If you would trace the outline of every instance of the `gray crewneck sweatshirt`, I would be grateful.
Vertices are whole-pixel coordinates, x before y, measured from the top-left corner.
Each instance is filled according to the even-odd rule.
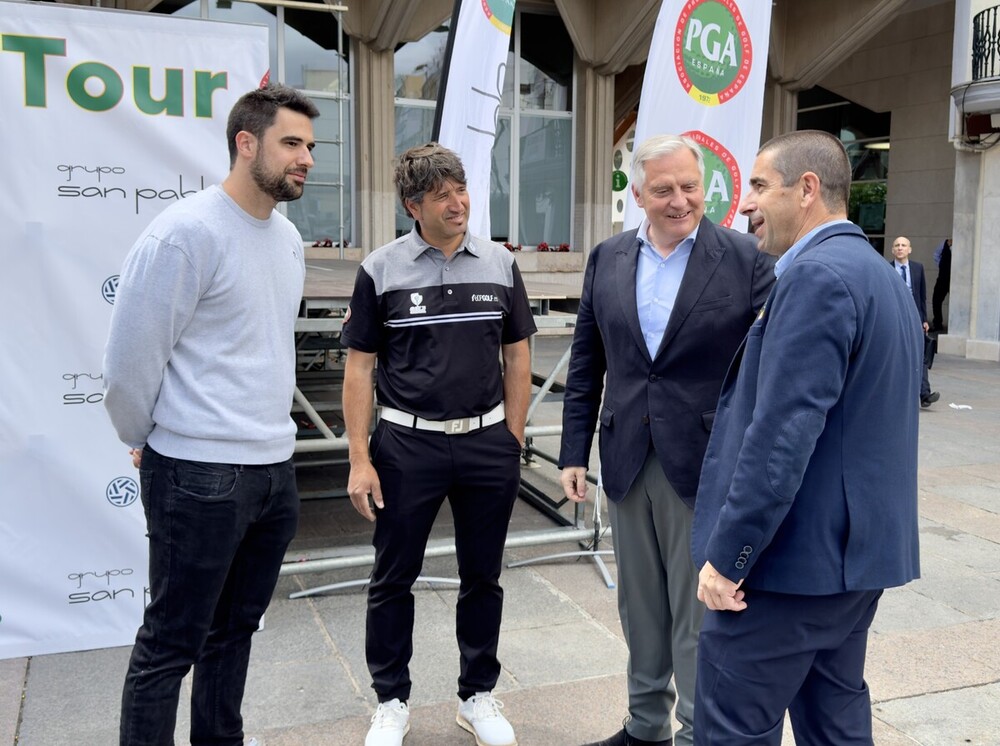
[[[289,415],[295,381],[294,325],[302,294],[305,270],[301,236],[291,222],[275,211],[267,220],[256,219],[240,208],[219,186],[213,186],[168,208],[152,221],[127,255],[119,281],[104,361],[105,406],[122,441],[133,448],[148,444],[167,457],[209,462],[247,464],[277,463],[291,457],[296,429]]]

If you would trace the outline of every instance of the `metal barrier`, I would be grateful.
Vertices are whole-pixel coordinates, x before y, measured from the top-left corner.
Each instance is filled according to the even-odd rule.
[[[556,558],[587,556],[592,558],[607,586],[615,587],[600,556],[611,554],[610,550],[600,550],[599,543],[610,530],[602,527],[600,516],[601,488],[599,483],[588,476],[589,481],[599,484],[594,506],[592,528],[587,528],[583,504],[574,502],[574,518],[570,519],[558,512],[568,499],[554,500],[532,486],[522,482],[521,498],[563,526],[554,529],[522,531],[508,535],[504,548],[511,548],[577,541],[591,545],[585,550],[550,555],[507,565],[514,567]],[[369,566],[374,563],[374,550],[369,546],[355,546],[311,551],[305,558],[293,559],[287,558],[280,571],[280,575],[295,575]],[[336,436],[297,385],[294,396],[296,402],[322,437],[296,440],[295,453],[330,451],[348,452],[347,436]],[[523,456],[526,465],[530,465],[535,456],[555,464],[557,459],[534,446],[533,438],[561,434],[561,425],[529,425],[525,429],[526,445]],[[529,423],[538,406],[551,390],[559,374],[569,362],[570,352],[569,347],[532,398],[527,417]],[[341,330],[343,318],[299,319],[295,330],[300,333],[335,333]],[[367,585],[367,579],[358,579],[307,589],[291,594],[289,598],[298,598],[340,589]],[[454,539],[429,540],[424,557],[450,556],[456,553]],[[535,316],[536,325],[540,328],[570,328],[575,325],[575,317]],[[451,583],[454,579],[421,577],[417,581]]]

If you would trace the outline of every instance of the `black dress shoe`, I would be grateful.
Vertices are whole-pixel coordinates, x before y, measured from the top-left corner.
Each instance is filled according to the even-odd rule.
[[[921,397],[921,407],[927,408],[933,403],[940,399],[940,392],[931,392],[925,397]]]
[[[639,739],[630,735],[624,727],[628,721],[628,717],[623,723],[623,727],[619,732],[604,740],[584,745],[587,746],[672,746],[672,739],[660,741],[648,741]]]

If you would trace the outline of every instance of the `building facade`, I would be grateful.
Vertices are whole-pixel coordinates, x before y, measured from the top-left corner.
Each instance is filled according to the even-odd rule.
[[[895,235],[908,235],[933,287],[937,274],[933,253],[945,238],[953,237],[953,270],[946,315],[948,331],[938,339],[941,351],[1000,362],[1000,225],[1000,151],[991,147],[1000,134],[1000,87],[1000,68],[988,67],[997,46],[995,13],[989,0],[779,0],[773,2],[762,138],[806,127],[828,129],[845,141],[855,170],[850,212],[882,253]],[[522,246],[518,264],[543,279],[579,286],[588,249],[614,232],[617,200],[610,181],[626,149],[660,0],[517,0],[499,112],[490,205],[494,239]],[[409,225],[396,204],[391,178],[393,157],[402,149],[429,139],[453,0],[349,0],[344,6],[288,0],[254,3],[231,0],[113,0],[120,9],[266,24],[271,30],[271,78],[307,91],[323,111],[317,130],[316,167],[304,200],[289,205],[289,214],[309,241],[330,238],[358,257],[392,239]],[[532,249],[542,243],[571,246],[567,254],[540,254]]]

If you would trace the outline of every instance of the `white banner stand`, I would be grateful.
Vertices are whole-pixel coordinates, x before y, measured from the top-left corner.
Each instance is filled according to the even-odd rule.
[[[229,168],[224,124],[237,97],[261,84],[269,64],[267,28],[49,3],[0,3],[0,138],[4,176],[0,206],[0,325],[0,573],[0,659],[131,644],[147,599],[147,548],[138,479],[125,446],[118,441],[102,405],[102,357],[121,264],[136,236],[161,209],[224,178]],[[143,355],[142,340],[135,340],[135,355]]]

